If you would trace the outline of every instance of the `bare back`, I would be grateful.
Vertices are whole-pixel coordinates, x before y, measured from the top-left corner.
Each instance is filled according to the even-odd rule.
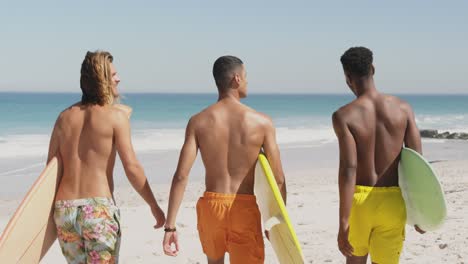
[[[409,105],[396,97],[382,94],[378,94],[375,96],[362,96],[358,98],[351,103],[343,107],[340,111],[345,113],[346,122],[355,142],[357,158],[356,175],[356,184],[368,186],[398,186],[398,164],[402,147],[405,141],[405,137],[410,119],[413,119]]]
[[[254,174],[255,166],[258,156],[264,143],[265,138],[270,121],[267,117],[234,100],[226,99],[216,103],[192,118],[197,142],[206,171],[206,190],[211,192],[253,194]]]
[[[121,110],[114,109],[112,106],[101,106],[95,105],[85,106],[78,104],[69,108],[62,112],[57,121],[53,136],[57,137],[59,155],[62,161],[63,168],[63,172],[56,198],[57,200],[86,198],[93,197],[112,197],[113,189],[113,170],[115,162],[116,150],[114,143],[114,125],[116,112]]]

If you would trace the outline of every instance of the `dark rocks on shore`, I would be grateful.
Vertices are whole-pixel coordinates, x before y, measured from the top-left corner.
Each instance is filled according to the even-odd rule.
[[[434,138],[438,135],[438,131],[436,130],[420,130],[420,133],[421,137],[428,138]]]
[[[449,139],[463,139],[467,140],[468,138],[468,133],[453,133],[448,136],[446,137]]]
[[[448,132],[444,132],[440,134],[439,133],[438,137],[444,139],[448,138],[451,134]]]
[[[468,140],[468,133],[455,133],[445,132],[439,133],[438,130],[424,129],[425,130],[420,130],[421,137],[426,138],[445,139],[455,139]]]

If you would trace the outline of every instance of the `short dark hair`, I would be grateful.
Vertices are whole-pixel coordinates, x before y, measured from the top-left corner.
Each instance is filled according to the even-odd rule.
[[[234,56],[223,56],[218,58],[215,62],[213,66],[213,74],[218,90],[223,90],[229,88],[231,81],[233,77],[233,73],[243,64],[242,60]]]
[[[373,62],[373,54],[371,50],[365,47],[352,47],[345,52],[341,57],[341,62],[345,71],[346,72],[358,77],[370,76],[371,72],[371,66]]]

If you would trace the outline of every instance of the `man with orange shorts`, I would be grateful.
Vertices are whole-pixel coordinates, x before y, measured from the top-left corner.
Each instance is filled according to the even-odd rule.
[[[247,95],[247,84],[245,67],[241,60],[233,56],[224,56],[217,59],[213,68],[213,73],[219,93],[218,101],[191,118],[186,129],[185,141],[181,151],[178,165],[172,183],[163,245],[165,254],[176,257],[179,249],[178,237],[175,224],[177,212],[180,206],[188,179],[189,173],[199,149],[206,170],[205,181],[205,193],[197,202],[198,229],[202,246],[210,264],[224,263],[225,252],[229,253],[230,263],[238,263],[247,264],[264,263],[264,245],[259,211],[253,191],[255,166],[259,152],[263,149],[271,165],[284,200],[286,201],[286,186],[273,124],[269,117],[246,106],[239,101]]]

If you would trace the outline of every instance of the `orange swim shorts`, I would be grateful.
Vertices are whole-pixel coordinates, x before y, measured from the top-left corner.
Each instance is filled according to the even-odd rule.
[[[209,192],[205,192],[203,197],[198,200],[197,207],[197,223],[200,239],[204,252],[210,259],[215,260],[222,258],[227,251],[229,253],[230,263],[237,264],[247,264],[264,263],[264,244],[261,226],[260,213],[254,195],[236,194],[226,194]]]

